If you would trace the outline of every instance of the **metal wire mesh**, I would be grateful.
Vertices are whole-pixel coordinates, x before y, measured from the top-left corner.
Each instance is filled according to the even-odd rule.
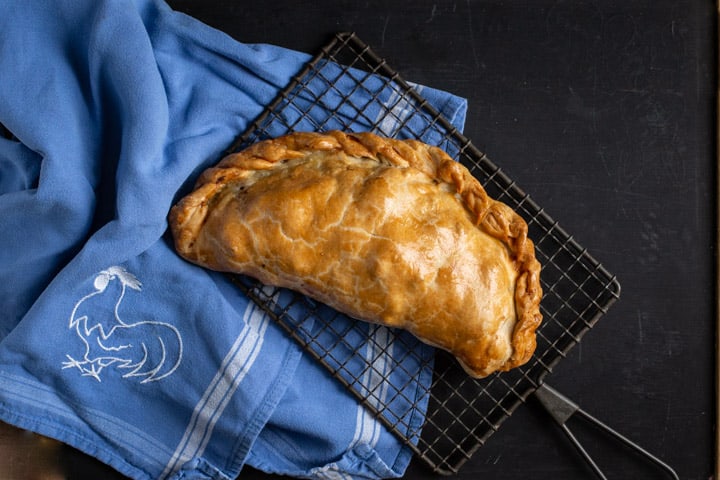
[[[427,465],[440,474],[454,474],[542,382],[544,378],[619,297],[620,284],[520,188],[443,117],[408,83],[354,34],[339,33],[293,80],[229,150],[236,151],[253,142],[298,130],[368,130],[387,136],[422,139],[441,147],[465,165],[480,180],[490,195],[513,207],[529,224],[529,234],[536,244],[536,255],[543,266],[542,281],[544,292],[541,308],[545,321],[537,333],[538,345],[534,357],[525,366],[481,380],[471,379],[447,353],[429,348],[404,331],[390,332],[378,342],[378,327],[349,319],[301,295],[263,286],[250,278],[235,276],[236,284],[281,324],[296,341],[325,367]],[[407,383],[381,381],[399,369],[406,369]],[[431,375],[426,381],[417,382],[417,375]],[[427,414],[418,421],[418,410]]]

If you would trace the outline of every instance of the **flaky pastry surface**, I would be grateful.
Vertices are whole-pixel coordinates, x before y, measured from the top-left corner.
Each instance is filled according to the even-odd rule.
[[[423,341],[451,352],[470,375],[481,377],[521,365],[529,359],[536,347],[535,332],[541,321],[539,306],[542,293],[539,279],[540,269],[531,240],[527,238],[527,223],[508,206],[491,198],[467,169],[439,149],[417,141],[388,139],[368,133],[350,134],[336,131],[324,133],[296,133],[255,144],[241,152],[230,155],[201,175],[194,190],[171,209],[169,221],[179,255],[208,269],[251,275],[266,284],[293,289],[325,303],[354,318],[408,330]]]

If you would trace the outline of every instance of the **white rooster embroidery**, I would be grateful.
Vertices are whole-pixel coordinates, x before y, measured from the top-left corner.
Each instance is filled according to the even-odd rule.
[[[78,359],[66,354],[67,360],[62,363],[62,369],[77,368],[83,376],[90,376],[101,382],[101,375],[106,368],[113,367],[123,372],[122,378],[138,377],[144,383],[160,380],[172,374],[178,367],[182,359],[183,345],[179,331],[173,326],[167,323],[150,320],[127,322],[121,318],[121,305],[128,288],[135,291],[141,291],[142,284],[135,276],[120,266],[113,266],[98,273],[93,283],[94,291],[83,297],[77,302],[70,315],[69,328],[74,329],[84,346],[84,354]]]

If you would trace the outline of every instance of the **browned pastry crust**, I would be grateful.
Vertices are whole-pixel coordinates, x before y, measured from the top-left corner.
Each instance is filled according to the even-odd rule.
[[[242,152],[230,155],[201,175],[194,191],[172,208],[169,220],[178,253],[188,260],[211,269],[247,274],[267,284],[295,289],[357,319],[407,329],[427,343],[451,351],[470,375],[480,377],[519,366],[531,358],[536,346],[535,331],[541,321],[539,306],[542,293],[539,279],[540,269],[525,221],[508,206],[490,198],[469,171],[438,148],[414,140],[400,141],[366,133],[350,134],[334,131],[325,133],[296,133],[254,144]]]

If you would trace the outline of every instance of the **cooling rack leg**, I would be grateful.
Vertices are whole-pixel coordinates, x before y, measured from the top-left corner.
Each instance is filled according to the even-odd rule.
[[[677,473],[667,464],[634,442],[583,410],[576,404],[550,386],[543,384],[534,392],[535,396],[543,407],[559,425],[564,433],[599,478],[605,480],[606,478],[602,471],[565,423],[573,416],[577,415],[583,418],[617,441],[639,454],[662,470],[672,479],[679,480]]]

